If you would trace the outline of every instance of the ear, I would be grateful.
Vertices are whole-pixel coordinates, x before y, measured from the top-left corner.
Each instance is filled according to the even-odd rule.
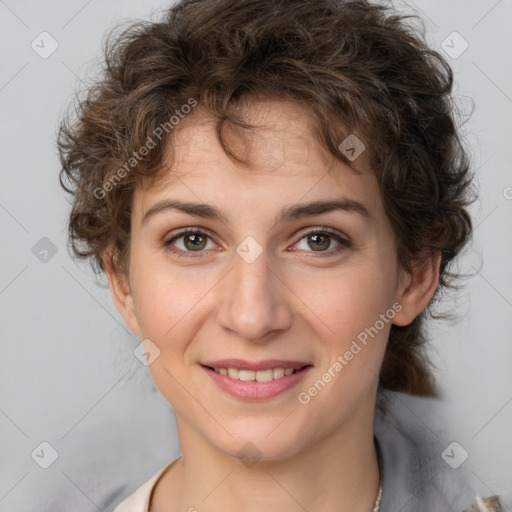
[[[415,262],[411,273],[403,272],[395,300],[402,305],[402,309],[398,311],[393,319],[392,323],[398,326],[404,326],[408,325],[425,309],[432,298],[437,288],[439,281],[439,271],[441,259],[441,251],[435,251],[429,256]]]
[[[135,307],[128,275],[121,272],[115,267],[111,249],[104,254],[103,260],[106,274],[108,279],[112,297],[115,304],[130,329],[135,335],[140,336],[140,331],[135,313]]]

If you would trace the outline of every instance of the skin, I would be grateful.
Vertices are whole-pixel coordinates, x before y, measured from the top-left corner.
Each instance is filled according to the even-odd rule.
[[[287,511],[367,512],[373,509],[379,486],[379,470],[373,438],[373,421],[379,373],[391,324],[407,325],[427,306],[438,284],[439,254],[425,261],[409,274],[399,269],[391,226],[384,213],[377,181],[362,156],[353,163],[359,173],[339,162],[331,162],[310,134],[311,122],[306,112],[293,103],[267,102],[248,108],[248,120],[263,127],[244,139],[228,131],[228,142],[251,158],[249,170],[238,165],[225,154],[216,138],[213,121],[197,109],[176,127],[173,162],[167,157],[165,177],[156,184],[136,188],[133,200],[129,274],[125,276],[111,267],[105,258],[113,299],[131,330],[142,339],[150,339],[161,353],[148,367],[157,387],[175,410],[182,456],[162,477],[154,489],[151,512],[180,510],[260,512],[265,507]],[[306,361],[314,366],[298,385],[271,399],[256,402],[234,398],[218,388],[199,363],[231,356],[254,361],[271,358]],[[318,380],[349,347],[360,332],[371,326],[397,302],[402,310],[305,406],[296,397]],[[354,211],[333,211],[276,224],[274,220],[283,207],[314,201],[343,198],[363,203],[370,217]],[[205,203],[225,212],[228,222],[201,218],[173,210],[164,210],[142,222],[143,217],[157,202],[169,199]],[[185,227],[205,229],[208,242],[198,253],[185,237],[174,240],[174,248],[193,254],[188,258],[170,253],[165,243]],[[334,238],[323,239],[320,250],[306,233],[310,228],[328,226],[352,245],[342,245]],[[251,264],[237,254],[236,247],[250,235],[263,251]],[[258,463],[247,468],[236,455],[250,441],[262,455]]]

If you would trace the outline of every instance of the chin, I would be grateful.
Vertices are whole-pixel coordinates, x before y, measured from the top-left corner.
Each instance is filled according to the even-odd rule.
[[[217,447],[227,455],[243,460],[247,458],[251,460],[272,461],[279,461],[288,459],[304,449],[300,441],[301,437],[298,432],[294,433],[284,426],[285,421],[281,426],[282,417],[271,421],[257,421],[257,425],[253,423],[249,429],[239,424],[227,429],[234,437],[225,436],[222,441]]]

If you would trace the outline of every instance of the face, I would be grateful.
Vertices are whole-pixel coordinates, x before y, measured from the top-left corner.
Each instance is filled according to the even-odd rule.
[[[216,138],[214,122],[206,117],[187,117],[176,133],[174,164],[160,183],[134,191],[128,292],[120,309],[131,329],[143,339],[149,339],[156,358],[148,367],[156,384],[176,412],[180,428],[191,429],[214,448],[234,456],[246,442],[252,442],[268,461],[293,456],[373,411],[377,380],[391,324],[401,318],[399,301],[404,290],[391,227],[384,214],[376,178],[359,157],[358,173],[339,162],[329,164],[324,152],[311,138],[309,117],[295,105],[268,102],[251,111],[249,121],[266,126],[237,141],[234,134],[227,141],[246,151],[252,165],[249,169],[238,166],[224,152]]]

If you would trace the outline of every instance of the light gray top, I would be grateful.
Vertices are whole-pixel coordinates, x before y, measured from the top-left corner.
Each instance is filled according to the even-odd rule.
[[[374,426],[374,433],[381,451],[383,466],[383,489],[380,512],[463,512],[475,503],[476,493],[471,489],[464,476],[463,463],[456,469],[452,468],[464,459],[463,448],[455,446],[446,451],[450,444],[443,445],[434,434],[416,415],[407,403],[411,398],[401,393],[385,391],[379,393]]]

